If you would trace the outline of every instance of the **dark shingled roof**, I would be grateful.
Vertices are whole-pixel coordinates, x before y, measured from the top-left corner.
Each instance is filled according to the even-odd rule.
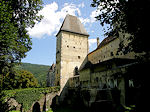
[[[85,29],[83,25],[80,21],[76,16],[73,16],[68,14],[65,18],[62,25],[60,29],[56,36],[60,33],[60,31],[64,31],[71,32],[83,35],[89,36],[89,35]]]
[[[130,66],[132,64],[136,64],[137,62],[137,60],[135,59],[121,58],[114,58],[107,60],[94,64],[93,64],[89,61],[87,61],[87,62],[83,67],[78,70],[81,71],[88,68],[92,69],[93,68],[106,65],[111,65],[109,64],[115,63],[117,67],[118,66]]]
[[[108,37],[106,38],[101,42],[97,48],[98,49],[104,46],[115,39],[117,38],[114,37]]]

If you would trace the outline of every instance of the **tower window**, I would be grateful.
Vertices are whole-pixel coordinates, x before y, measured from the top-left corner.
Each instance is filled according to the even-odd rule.
[[[60,86],[60,82],[58,80],[57,85],[58,86]]]
[[[60,52],[58,51],[55,53],[58,54]]]
[[[111,52],[110,55],[113,56],[113,52]]]
[[[96,77],[95,81],[98,82],[98,77]]]
[[[78,56],[78,59],[80,59],[80,56]]]
[[[79,75],[78,67],[76,66],[74,70],[75,74],[74,72],[74,75]]]
[[[66,46],[69,48],[69,45]]]
[[[72,47],[75,48],[75,47],[76,46]]]

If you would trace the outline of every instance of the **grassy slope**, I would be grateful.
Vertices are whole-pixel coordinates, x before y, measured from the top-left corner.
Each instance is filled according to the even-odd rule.
[[[34,64],[26,63],[22,63],[21,68],[30,72],[38,79],[38,82],[45,82],[46,81],[46,77],[49,69],[50,67],[51,66],[43,65]]]

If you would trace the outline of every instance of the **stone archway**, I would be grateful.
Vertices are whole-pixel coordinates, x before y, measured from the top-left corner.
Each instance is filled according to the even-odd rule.
[[[41,112],[40,109],[40,105],[37,101],[33,106],[32,112]]]

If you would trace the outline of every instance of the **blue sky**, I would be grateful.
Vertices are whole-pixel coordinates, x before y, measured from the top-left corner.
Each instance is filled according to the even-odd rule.
[[[101,42],[104,38],[103,33],[103,27],[101,26],[99,21],[96,21],[94,17],[101,12],[97,11],[96,12],[96,8],[90,7],[92,0],[43,0],[43,7],[44,7],[39,13],[40,15],[41,13],[44,17],[41,22],[36,24],[31,30],[31,28],[27,28],[28,31],[30,36],[32,39],[32,44],[33,42],[32,48],[27,54],[26,58],[23,59],[22,62],[30,63],[35,64],[50,65],[53,63],[55,63],[56,57],[56,38],[55,36],[59,29],[67,13],[68,14],[69,14],[77,16],[81,21],[90,36],[89,37],[89,44],[90,52],[96,48],[96,38],[99,37]]]

